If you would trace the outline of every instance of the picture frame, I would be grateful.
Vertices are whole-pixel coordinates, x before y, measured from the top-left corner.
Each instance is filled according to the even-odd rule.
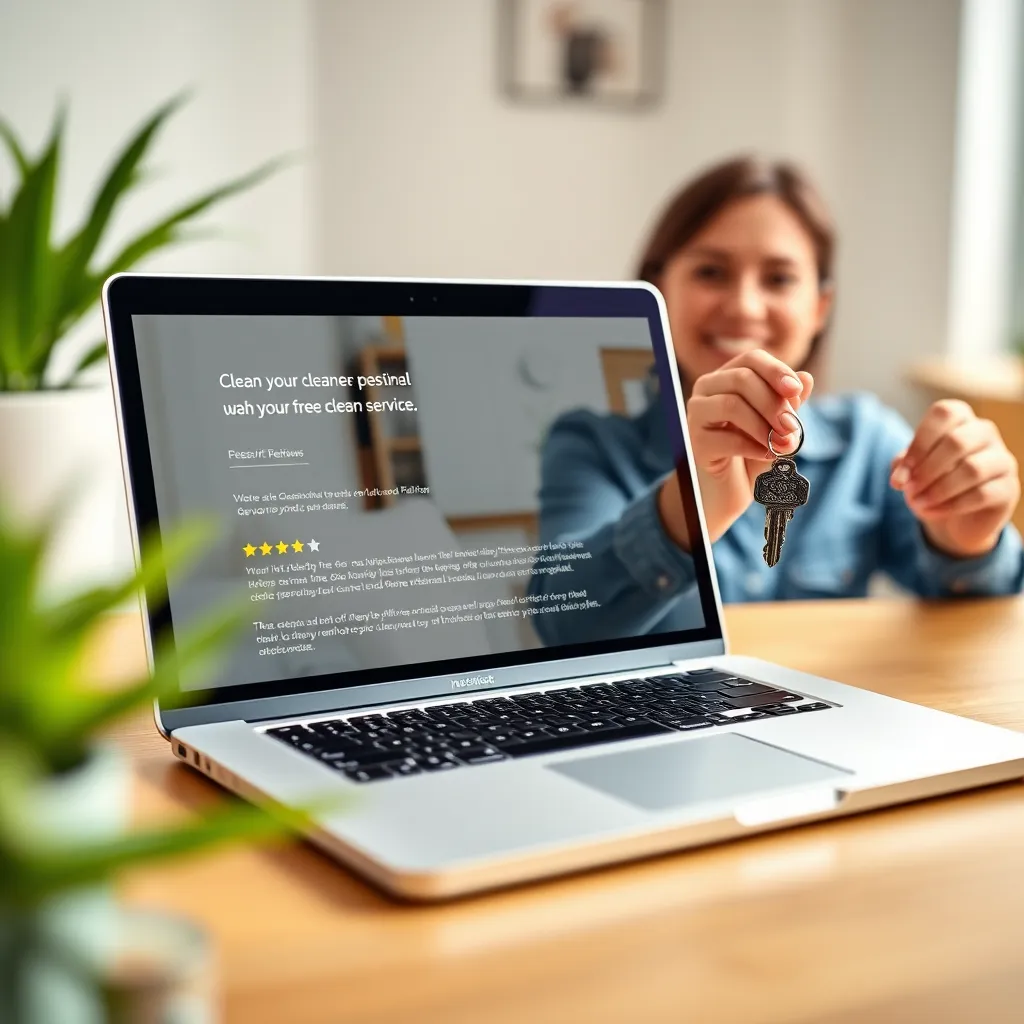
[[[499,0],[498,66],[502,93],[515,102],[540,105],[575,104],[627,108],[653,107],[663,93],[665,0]]]

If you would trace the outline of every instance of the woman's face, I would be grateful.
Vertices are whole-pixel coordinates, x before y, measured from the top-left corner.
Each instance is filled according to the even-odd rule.
[[[831,302],[831,291],[820,288],[813,242],[800,220],[782,200],[772,195],[757,195],[732,201],[668,261],[658,283],[666,302],[677,360],[688,382],[715,370],[735,356],[754,348],[763,348],[794,369],[799,369],[807,358],[813,337],[824,327]]]

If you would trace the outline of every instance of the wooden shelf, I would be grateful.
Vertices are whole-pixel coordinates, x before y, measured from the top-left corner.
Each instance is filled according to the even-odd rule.
[[[426,486],[422,454],[422,444],[418,433],[393,432],[394,424],[388,422],[388,414],[367,410],[364,414],[367,426],[366,439],[360,452],[360,464],[364,489],[390,491],[401,486]],[[388,341],[381,343],[368,345],[359,353],[359,372],[366,377],[376,376],[386,371],[399,374],[407,372],[407,354],[399,334],[393,331]],[[388,507],[400,500],[398,495],[384,494],[379,497],[366,499],[366,508]],[[378,401],[386,392],[388,387],[368,386],[362,391],[367,401]]]
[[[993,400],[1024,403],[1024,359],[1009,354],[967,360],[945,357],[923,360],[910,366],[906,374],[908,381],[918,387],[950,397],[958,397],[968,401],[972,399]]]
[[[393,452],[412,452],[416,453],[420,452],[422,447],[419,436],[408,435],[410,436],[397,436],[384,439],[384,444]]]

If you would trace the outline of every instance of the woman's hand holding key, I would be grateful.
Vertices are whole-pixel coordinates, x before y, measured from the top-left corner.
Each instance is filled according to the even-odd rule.
[[[761,349],[745,352],[696,380],[687,404],[687,423],[700,486],[706,523],[712,541],[717,540],[752,503],[754,482],[773,460],[768,450],[768,432],[773,429],[772,444],[781,455],[794,450],[799,442],[799,425],[793,414],[810,395],[814,383],[810,373],[793,369]],[[678,484],[674,473],[664,484],[659,495],[659,511],[669,535],[687,551],[690,546]]]

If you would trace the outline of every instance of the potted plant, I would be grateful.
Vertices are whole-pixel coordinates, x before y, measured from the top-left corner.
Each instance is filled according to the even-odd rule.
[[[283,823],[300,824],[302,815],[242,806],[185,826],[144,832],[126,832],[126,769],[117,753],[97,737],[115,719],[159,697],[166,699],[175,692],[178,669],[214,655],[238,624],[237,614],[221,614],[173,646],[156,643],[153,673],[117,689],[99,687],[83,674],[83,653],[104,613],[144,590],[150,602],[161,598],[157,582],[165,579],[165,566],[180,563],[182,552],[195,547],[194,536],[181,535],[161,552],[151,545],[144,548],[143,569],[123,582],[89,590],[55,604],[40,604],[39,581],[53,526],[30,529],[11,526],[9,519],[0,521],[0,836],[0,1019],[7,1024],[64,1024],[107,1019],[102,1009],[104,945],[116,907],[106,883],[119,868],[146,860],[181,854],[219,841],[280,831]]]
[[[144,258],[182,239],[183,228],[224,200],[257,185],[281,164],[276,159],[190,200],[101,260],[112,219],[126,197],[144,180],[145,159],[156,136],[184,99],[178,96],[160,107],[140,128],[111,163],[80,226],[61,242],[53,239],[54,211],[64,135],[64,112],[60,109],[40,154],[31,157],[11,127],[0,119],[0,136],[14,170],[15,184],[5,203],[0,195],[0,488],[14,512],[29,521],[51,507],[72,487],[76,490],[77,515],[66,520],[54,541],[45,579],[55,591],[110,575],[114,539],[112,525],[119,510],[120,470],[109,385],[84,386],[83,374],[105,357],[105,342],[97,338],[61,373],[56,355],[60,341],[96,307],[106,277],[135,267]]]

